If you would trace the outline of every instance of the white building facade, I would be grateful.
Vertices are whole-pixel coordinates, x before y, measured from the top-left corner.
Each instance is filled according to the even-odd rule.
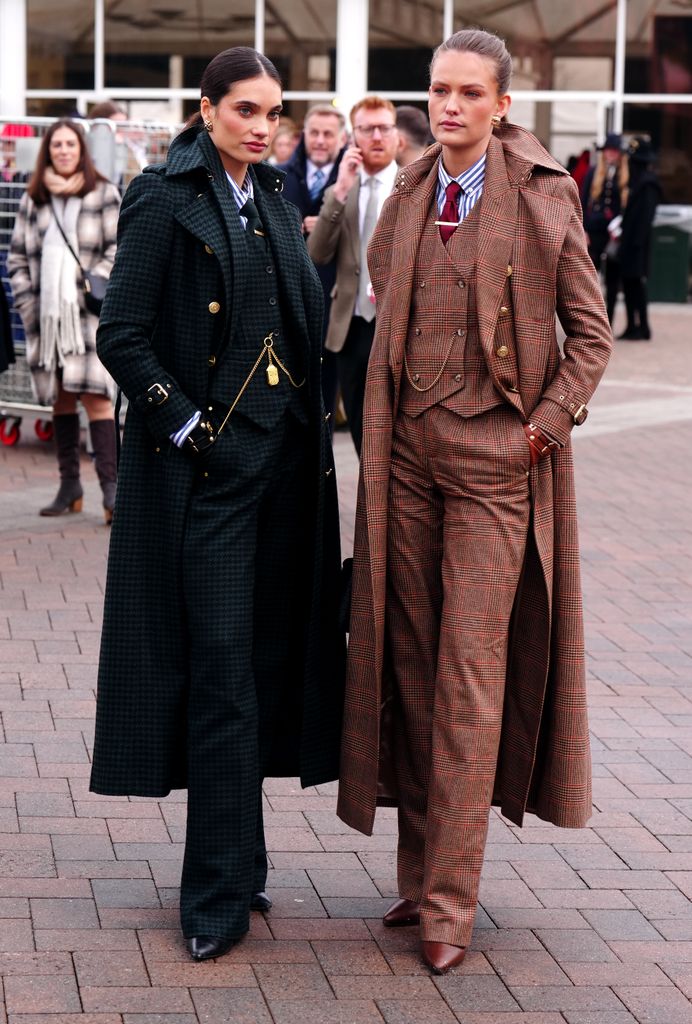
[[[562,162],[601,141],[608,130],[648,135],[660,157],[658,168],[668,202],[692,204],[692,3],[675,0],[515,0],[169,0],[0,0],[0,118],[88,113],[91,104],[109,97],[124,106],[131,119],[181,121],[198,101],[200,74],[211,56],[233,45],[253,45],[271,57],[284,79],[286,112],[299,122],[310,103],[328,100],[346,112],[366,92],[376,92],[397,102],[425,103],[430,51],[448,35],[462,27],[479,26],[505,37],[515,64],[510,118],[534,131]]]

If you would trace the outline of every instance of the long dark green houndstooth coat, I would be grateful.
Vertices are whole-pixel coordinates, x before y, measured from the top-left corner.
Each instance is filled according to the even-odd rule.
[[[148,168],[129,187],[122,206],[116,260],[103,309],[97,342],[99,356],[129,399],[109,560],[101,652],[92,789],[99,793],[159,796],[186,785],[187,646],[180,575],[181,546],[195,467],[169,440],[170,434],[206,405],[211,357],[233,341],[234,327],[247,284],[247,270],[233,252],[241,222],[213,142],[192,128],[174,140],[166,166]],[[304,507],[313,521],[314,548],[305,572],[313,581],[303,688],[295,694],[299,731],[288,730],[267,775],[298,775],[306,786],[335,779],[338,769],[345,644],[337,623],[340,558],[337,501],[331,447],[321,404],[320,373],[322,294],[320,284],[306,251],[296,210],[280,196],[283,174],[264,164],[252,169],[257,204],[276,264],[284,318],[306,345],[314,485]],[[167,389],[168,397],[160,406],[148,402],[148,390],[156,383]]]

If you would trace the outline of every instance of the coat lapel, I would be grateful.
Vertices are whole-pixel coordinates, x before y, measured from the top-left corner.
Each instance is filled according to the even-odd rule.
[[[476,272],[477,298],[477,315],[480,340],[491,375],[495,364],[494,339],[502,295],[506,283],[508,267],[512,261],[517,223],[519,188],[509,181],[501,143],[493,136],[490,141],[486,167],[486,180],[479,210],[481,224],[478,236],[478,251]]]
[[[397,389],[400,379],[409,318],[396,315],[396,311],[410,309],[414,275],[419,244],[436,190],[438,177],[438,161],[435,160],[429,172],[419,187],[402,197],[397,222],[396,238],[397,243],[392,256],[392,290],[391,325],[389,343],[389,360]]]

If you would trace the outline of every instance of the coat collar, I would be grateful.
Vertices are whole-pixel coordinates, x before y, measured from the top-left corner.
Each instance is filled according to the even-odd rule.
[[[216,147],[206,132],[196,124],[182,132],[174,139],[169,149],[166,166],[166,175],[169,177],[194,174],[203,171],[225,182],[225,171]],[[282,191],[285,172],[267,163],[263,162],[252,166],[251,172],[256,183],[268,194],[277,194]]]
[[[487,173],[484,188],[484,195],[492,194],[505,188],[526,183],[534,171],[567,175],[567,170],[551,156],[531,133],[517,125],[503,123],[493,131],[488,148],[488,155],[499,154],[498,143],[502,150],[506,171],[506,179],[500,178],[494,182],[489,179]],[[416,161],[402,169],[397,177],[396,188],[400,194],[416,191],[427,176],[440,155],[442,147],[438,144],[434,144]]]

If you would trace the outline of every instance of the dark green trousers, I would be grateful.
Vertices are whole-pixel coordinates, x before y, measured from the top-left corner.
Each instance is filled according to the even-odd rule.
[[[291,727],[286,708],[299,710],[311,574],[307,564],[308,430],[287,412],[274,430],[266,431],[239,415],[231,417],[208,460],[201,465],[190,508],[183,550],[183,576],[189,633],[190,679],[188,710],[188,820],[181,890],[181,919],[184,936],[203,935],[238,938],[248,930],[250,894],[265,888],[267,865],[261,814],[261,783],[273,744],[280,741],[280,731]]]

